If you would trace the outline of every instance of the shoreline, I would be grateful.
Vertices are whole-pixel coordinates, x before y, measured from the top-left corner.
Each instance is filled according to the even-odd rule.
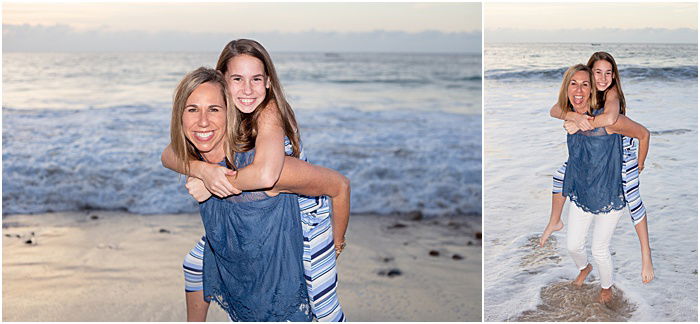
[[[185,321],[185,310],[182,259],[204,232],[198,214],[141,215],[112,211],[78,211],[3,216],[3,321]],[[347,317],[352,321],[481,321],[481,240],[475,237],[481,230],[481,217],[452,217],[411,220],[408,216],[360,215],[351,215],[347,238],[348,246],[338,261],[339,283],[338,294]],[[226,314],[213,304],[209,311],[208,321],[228,321]]]

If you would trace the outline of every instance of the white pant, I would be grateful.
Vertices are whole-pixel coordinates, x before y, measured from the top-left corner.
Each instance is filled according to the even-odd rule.
[[[609,249],[609,245],[616,226],[620,217],[623,213],[623,210],[614,210],[608,213],[593,214],[585,211],[579,207],[572,203],[569,209],[569,213],[567,233],[567,248],[570,254],[579,270],[583,270],[588,264],[588,259],[585,247],[586,239],[591,222],[595,217],[595,224],[591,249],[593,258],[597,266],[600,278],[601,287],[607,289],[613,285],[612,272],[612,258]]]

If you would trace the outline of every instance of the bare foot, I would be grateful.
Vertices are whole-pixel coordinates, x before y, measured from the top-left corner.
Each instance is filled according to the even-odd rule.
[[[651,260],[647,260],[649,261],[643,261],[641,276],[642,277],[642,281],[644,284],[648,283],[654,279],[654,275],[653,266]]]
[[[574,286],[580,287],[582,286],[588,274],[592,271],[592,267],[589,263],[584,269],[580,271],[579,275],[577,277],[573,282]]]
[[[612,291],[612,287],[611,287],[607,289],[605,289],[601,288],[601,289],[598,301],[603,304],[607,303],[611,301],[613,297]]]
[[[540,238],[539,245],[540,243],[540,247],[543,247],[546,242],[548,238],[554,231],[558,231],[562,229],[564,225],[562,221],[560,220],[556,223],[553,224],[549,222]]]

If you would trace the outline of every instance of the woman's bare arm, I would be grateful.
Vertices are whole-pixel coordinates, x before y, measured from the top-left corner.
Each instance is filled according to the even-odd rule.
[[[606,127],[607,133],[615,133],[630,137],[636,138],[639,140],[638,163],[640,173],[644,168],[644,164],[648,153],[650,140],[650,133],[645,127],[637,123],[624,115],[619,115],[616,121],[613,125]]]
[[[273,189],[267,192],[273,195],[282,192],[290,192],[310,196],[318,196],[325,195],[330,197],[332,202],[332,208],[333,236],[336,247],[343,242],[349,219],[350,207],[350,181],[346,177],[334,170],[314,165],[292,157],[285,157],[284,163],[280,177]]]

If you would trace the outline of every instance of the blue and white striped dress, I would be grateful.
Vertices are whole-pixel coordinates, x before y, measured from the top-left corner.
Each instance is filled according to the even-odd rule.
[[[331,222],[331,207],[330,200],[327,196],[309,197],[300,195],[298,201],[300,209],[304,247],[303,257],[304,275],[306,281],[310,304],[314,315],[319,322],[344,322],[346,319],[340,305],[336,291],[338,281],[336,267],[336,261]],[[203,290],[202,282],[203,254],[205,244],[204,236],[185,257],[183,264],[186,292],[191,292]],[[292,144],[285,136],[285,155],[292,155]],[[307,161],[303,148],[302,146],[299,159]]]
[[[638,151],[638,140],[634,138],[622,136],[623,152],[622,177],[624,194],[630,213],[633,224],[635,225],[642,221],[646,215],[646,210],[642,201],[639,190],[639,175],[637,151]],[[562,194],[563,181],[567,165],[565,161],[562,166],[556,170],[553,176],[553,187],[552,194]]]

